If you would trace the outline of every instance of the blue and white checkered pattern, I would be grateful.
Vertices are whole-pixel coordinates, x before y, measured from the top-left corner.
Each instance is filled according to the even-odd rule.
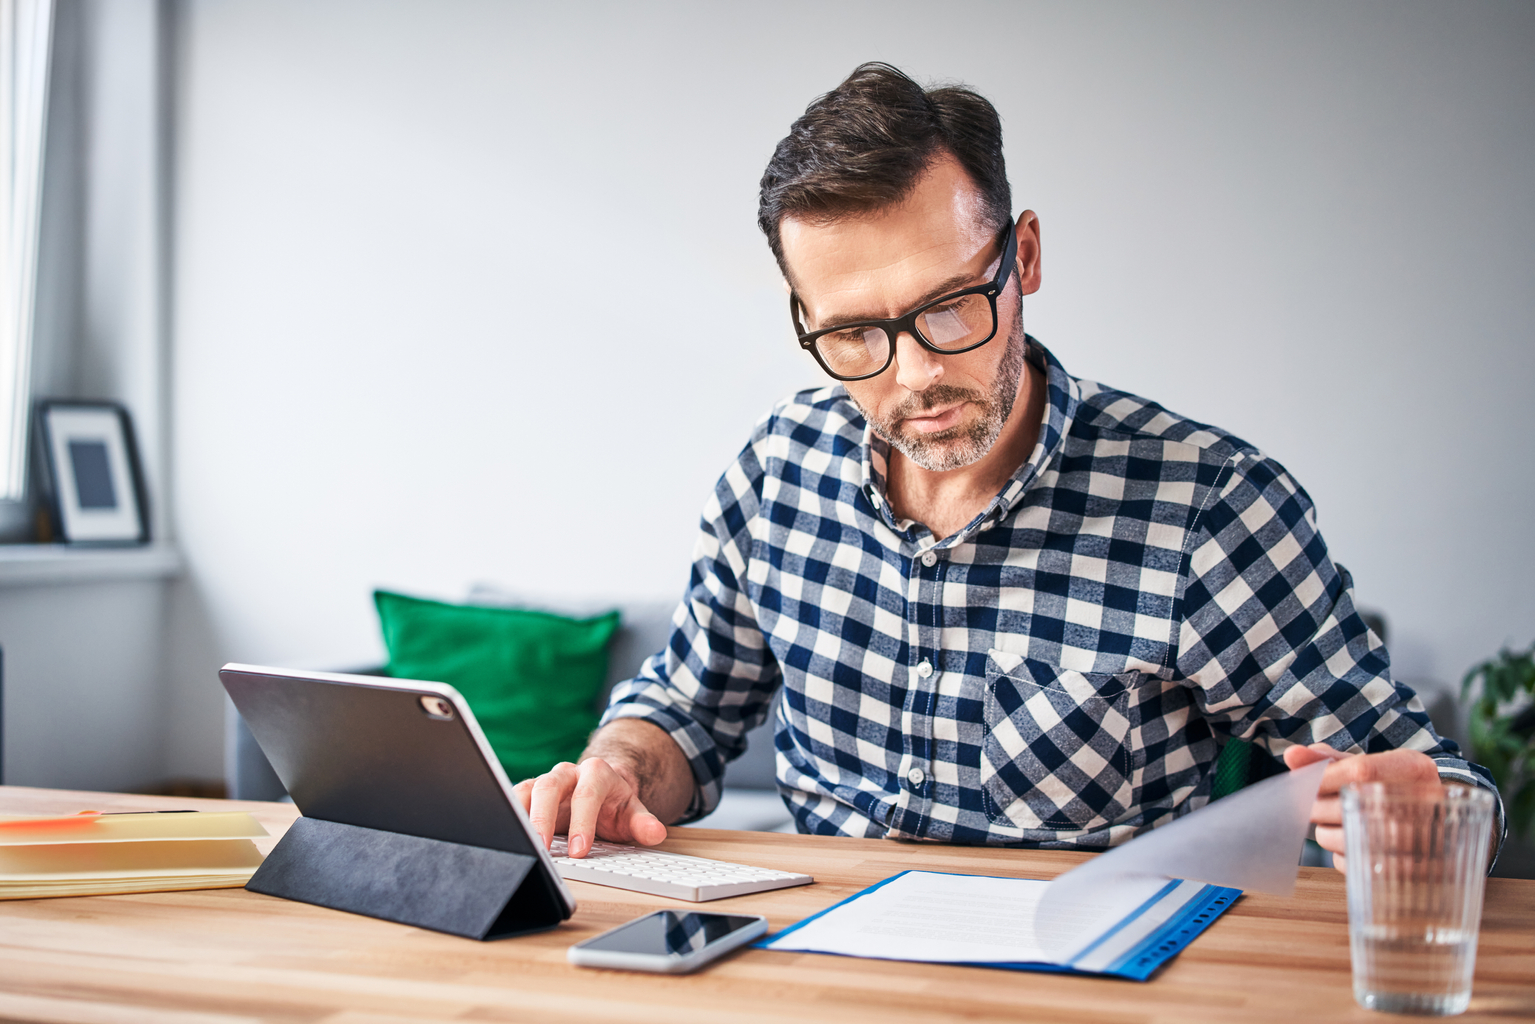
[[[884,495],[885,448],[840,386],[796,394],[772,410],[719,482],[703,516],[689,591],[675,614],[672,641],[633,679],[618,686],[604,720],[640,716],[666,729],[688,756],[699,787],[691,817],[716,805],[722,771],[783,686],[776,737],[778,782],[803,832],[1055,847],[1109,846],[1206,803],[1222,738],[1252,739],[1276,755],[1292,743],[1324,742],[1353,753],[1407,747],[1433,755],[1445,777],[1493,788],[1489,775],[1436,735],[1417,696],[1391,679],[1387,652],[1355,611],[1348,574],[1329,560],[1308,496],[1280,465],[1234,436],[1173,414],[1149,401],[1072,377],[1031,338],[1031,359],[1047,374],[1048,408],[1035,452],[985,510],[956,535],[939,540],[920,524],[895,520]]]

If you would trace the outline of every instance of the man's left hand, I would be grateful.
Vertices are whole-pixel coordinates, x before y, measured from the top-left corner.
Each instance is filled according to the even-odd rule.
[[[1342,872],[1345,865],[1340,789],[1343,785],[1370,782],[1405,783],[1430,783],[1439,781],[1437,766],[1429,756],[1419,751],[1401,749],[1375,754],[1346,754],[1319,742],[1308,746],[1292,746],[1284,751],[1285,766],[1293,770],[1319,761],[1330,760],[1334,762],[1324,772],[1311,817],[1318,845],[1333,853],[1333,866]]]

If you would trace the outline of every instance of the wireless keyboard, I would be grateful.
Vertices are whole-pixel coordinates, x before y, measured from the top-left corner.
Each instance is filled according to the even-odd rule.
[[[567,839],[557,835],[549,851],[557,869],[564,879],[587,882],[693,902],[699,902],[812,883],[812,876],[676,854],[663,853],[639,847],[596,841],[586,858],[578,859],[567,856]]]

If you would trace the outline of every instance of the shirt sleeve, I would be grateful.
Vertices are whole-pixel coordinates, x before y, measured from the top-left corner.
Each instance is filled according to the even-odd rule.
[[[1240,452],[1229,460],[1194,530],[1187,551],[1175,671],[1194,688],[1196,702],[1211,725],[1235,738],[1253,741],[1277,757],[1291,744],[1325,743],[1347,753],[1373,753],[1402,748],[1422,751],[1436,762],[1441,778],[1490,790],[1498,798],[1496,831],[1500,845],[1507,832],[1501,798],[1489,770],[1465,760],[1455,742],[1438,736],[1417,694],[1392,678],[1388,650],[1358,614],[1348,571],[1330,561],[1310,498],[1280,465],[1256,453]]]
[[[712,811],[718,802],[725,764],[745,751],[745,734],[765,718],[782,674],[766,643],[747,592],[746,581],[752,542],[749,529],[760,505],[768,421],[764,420],[732,466],[722,475],[701,517],[688,590],[672,617],[673,630],[666,648],[648,659],[637,676],[615,686],[602,725],[620,718],[641,718],[666,730],[687,757],[696,785],[693,799],[682,821],[692,821]]]

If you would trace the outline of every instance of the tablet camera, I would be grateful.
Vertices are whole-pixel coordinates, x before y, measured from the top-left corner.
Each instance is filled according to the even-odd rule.
[[[454,716],[453,707],[447,699],[432,695],[422,695],[419,699],[420,704],[429,717],[441,720],[451,720]]]

